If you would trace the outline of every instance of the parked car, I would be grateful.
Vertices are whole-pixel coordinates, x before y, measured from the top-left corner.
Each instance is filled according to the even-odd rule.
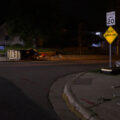
[[[21,54],[21,60],[41,60],[44,56],[45,58],[45,53],[44,55],[39,53],[36,49],[31,49],[33,48],[25,50],[20,50]]]

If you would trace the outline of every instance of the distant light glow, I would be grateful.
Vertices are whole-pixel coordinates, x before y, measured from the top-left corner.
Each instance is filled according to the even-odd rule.
[[[101,43],[94,43],[93,42],[92,47],[100,47],[101,45]]]
[[[101,70],[105,72],[112,72],[112,69],[106,69],[102,68]]]
[[[98,35],[101,35],[101,32],[97,32],[94,34]]]
[[[4,46],[0,46],[0,50],[4,50],[6,48]]]

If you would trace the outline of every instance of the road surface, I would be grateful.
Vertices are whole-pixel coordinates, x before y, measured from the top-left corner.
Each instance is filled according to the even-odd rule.
[[[48,98],[48,96],[49,90],[54,81],[63,76],[68,74],[85,71],[91,71],[97,68],[97,69],[102,67],[106,65],[104,64],[82,64],[78,61],[71,62],[69,61],[47,62],[42,61],[40,62],[0,62],[0,113],[0,118],[4,120],[59,120],[59,118],[56,114],[52,107]]]

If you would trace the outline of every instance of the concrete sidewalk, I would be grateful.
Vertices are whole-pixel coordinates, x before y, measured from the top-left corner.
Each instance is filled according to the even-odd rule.
[[[91,120],[120,120],[120,75],[115,76],[102,74],[100,73],[78,73],[80,74],[75,74],[74,77],[73,77],[67,81],[64,88],[64,92],[63,96],[68,106],[80,119]]]

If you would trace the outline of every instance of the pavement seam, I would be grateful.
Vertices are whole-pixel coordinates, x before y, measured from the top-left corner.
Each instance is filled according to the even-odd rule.
[[[64,89],[63,96],[62,96],[67,105],[69,109],[77,115],[80,119],[85,120],[100,120],[100,118],[98,118],[98,116],[92,111],[85,107],[80,103],[78,103],[78,102],[74,97],[71,90],[71,86],[74,80],[79,77],[84,75],[85,74],[87,73],[83,72],[79,74],[78,74],[73,78],[75,79],[70,80],[65,84]]]

